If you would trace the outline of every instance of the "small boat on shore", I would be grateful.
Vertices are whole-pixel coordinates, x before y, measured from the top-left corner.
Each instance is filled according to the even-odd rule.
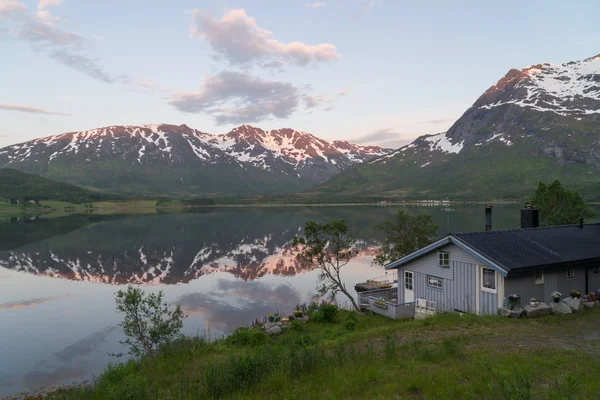
[[[358,292],[362,292],[367,291],[374,290],[391,288],[396,282],[397,284],[397,279],[396,274],[386,275],[381,277],[373,278],[361,283],[357,283],[355,286],[355,290]]]

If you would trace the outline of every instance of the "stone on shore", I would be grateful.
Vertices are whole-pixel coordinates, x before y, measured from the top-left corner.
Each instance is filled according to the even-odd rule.
[[[560,301],[562,302],[569,306],[574,313],[584,312],[584,307],[583,302],[580,298],[576,298],[568,297]]]
[[[525,315],[529,318],[543,316],[551,314],[551,307],[547,304],[543,302],[540,302],[537,307],[533,307],[529,305],[525,305],[524,307]]]
[[[556,303],[551,303],[550,305],[553,314],[572,314],[573,312],[570,307],[570,306],[565,303],[561,301],[562,302]]]
[[[271,329],[266,330],[266,331],[269,335],[273,335],[280,334],[282,331],[281,327],[279,325],[275,325],[270,328]]]
[[[600,302],[596,301],[597,302],[584,302],[584,306],[587,308],[600,308]]]
[[[513,318],[520,318],[524,313],[524,309],[522,308],[517,308],[513,310],[506,308],[501,308],[500,311],[500,315],[504,317]]]

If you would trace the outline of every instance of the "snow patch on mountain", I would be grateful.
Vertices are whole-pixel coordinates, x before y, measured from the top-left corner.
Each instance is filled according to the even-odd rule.
[[[464,142],[456,143],[452,143],[445,132],[434,135],[423,137],[423,141],[430,143],[430,150],[433,151],[438,150],[447,153],[458,153],[462,150]]]

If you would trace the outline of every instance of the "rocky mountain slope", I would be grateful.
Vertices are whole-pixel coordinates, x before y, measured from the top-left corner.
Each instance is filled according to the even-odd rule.
[[[327,142],[308,133],[287,129],[267,131],[247,125],[237,127],[227,134],[213,135],[187,127],[162,124],[141,126],[114,126],[79,132],[68,133],[34,140],[0,149],[0,167],[7,167],[70,183],[117,192],[173,194],[188,195],[278,193],[303,189],[325,181],[350,166],[390,151],[374,146],[361,146],[342,141]]]
[[[350,168],[323,185],[315,189],[315,193],[356,196],[371,193],[381,196],[403,198],[418,198],[445,197],[459,199],[521,199],[531,194],[539,180],[561,179],[569,186],[580,191],[589,199],[600,200],[600,55],[583,60],[556,65],[545,63],[518,70],[512,69],[477,100],[447,132],[419,137],[414,142],[395,151],[359,166]]]

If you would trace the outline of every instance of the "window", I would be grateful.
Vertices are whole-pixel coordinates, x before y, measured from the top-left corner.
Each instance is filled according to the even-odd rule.
[[[482,290],[487,292],[496,293],[496,271],[492,269],[483,267],[482,270]]]
[[[450,254],[447,252],[439,252],[438,254],[439,262],[439,266],[445,268],[449,268],[450,266]]]
[[[544,282],[544,273],[543,271],[539,271],[535,273],[535,284],[543,284]]]
[[[443,289],[443,279],[439,277],[431,276],[428,275],[427,278],[427,282],[428,286],[438,289]]]
[[[568,268],[567,271],[567,279],[574,279],[575,277],[575,268]]]
[[[405,271],[405,288],[409,290],[413,290],[413,273],[409,271]]]

